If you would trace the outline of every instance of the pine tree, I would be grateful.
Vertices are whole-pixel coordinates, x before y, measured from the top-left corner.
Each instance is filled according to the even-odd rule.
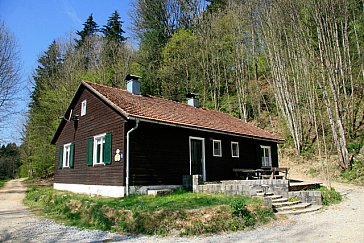
[[[79,40],[76,39],[77,47],[78,47],[82,46],[85,41],[86,41],[87,37],[91,36],[95,34],[100,31],[99,28],[99,27],[95,21],[93,19],[93,15],[91,14],[83,25],[84,27],[82,31],[77,31],[76,34],[80,36],[81,39]]]
[[[118,43],[121,43],[127,40],[126,39],[122,34],[126,32],[122,29],[122,25],[124,22],[120,20],[120,16],[118,12],[116,10],[108,20],[107,25],[105,25],[101,31],[104,34],[108,41],[114,41]]]
[[[34,77],[35,85],[34,90],[31,96],[31,100],[30,107],[37,106],[38,102],[39,94],[40,90],[44,90],[45,88],[49,86],[53,87],[55,84],[51,81],[50,77],[57,77],[59,74],[61,66],[63,62],[63,56],[60,50],[59,44],[54,41],[52,43],[44,53],[38,60],[38,65],[35,72]]]

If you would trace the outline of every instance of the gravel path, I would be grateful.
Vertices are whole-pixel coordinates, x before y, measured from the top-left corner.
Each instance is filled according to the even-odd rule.
[[[245,231],[227,234],[222,234],[210,236],[185,238],[177,237],[168,237],[164,238],[151,236],[142,236],[136,237],[114,234],[100,231],[82,230],[72,227],[60,225],[48,220],[39,219],[34,216],[23,206],[21,202],[24,197],[25,188],[21,185],[21,180],[14,180],[7,183],[4,188],[0,190],[0,242],[83,242],[186,242],[301,242],[359,242],[364,242],[364,188],[343,184],[335,184],[334,187],[339,191],[345,195],[344,201],[340,204],[332,206],[318,212],[289,217],[288,219],[275,221],[268,225],[249,231]]]
[[[57,224],[52,221],[37,218],[21,203],[24,198],[26,188],[21,184],[22,179],[18,179],[7,182],[4,187],[0,191],[0,242],[93,242],[116,241],[124,241],[129,239],[130,237],[100,231],[82,230],[76,228]]]

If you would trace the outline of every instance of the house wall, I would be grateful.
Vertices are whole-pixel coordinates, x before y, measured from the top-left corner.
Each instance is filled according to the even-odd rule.
[[[67,122],[60,135],[56,143],[55,182],[63,187],[72,189],[77,185],[81,185],[79,189],[82,191],[82,185],[97,185],[120,186],[124,186],[124,161],[125,155],[124,150],[124,129],[125,119],[88,90],[82,90],[79,98],[73,108],[73,114],[79,115],[78,125],[73,122]],[[111,165],[87,166],[87,139],[96,135],[105,133],[112,133],[112,158],[114,159],[116,149],[120,149],[121,153],[124,154],[124,158],[119,162],[112,161]],[[74,168],[66,168],[58,169],[59,147],[69,143],[75,143]],[[87,99],[87,112],[85,116],[80,117],[81,109],[81,102]],[[72,186],[62,185],[64,184],[72,184]]]
[[[270,142],[266,142],[238,137],[194,130],[145,122],[140,122],[138,129],[134,131],[131,135],[130,168],[130,186],[151,185],[182,185],[182,181],[183,175],[190,175],[189,136],[205,138],[205,160],[207,181],[211,181],[231,179],[236,178],[232,168],[261,168],[260,145],[267,145],[271,146],[272,160],[272,166],[277,167],[278,163],[277,147],[276,143]],[[222,157],[213,157],[213,139],[221,140],[222,144]],[[231,155],[231,142],[239,142],[239,158],[233,158]],[[128,130],[135,125],[135,123],[131,123],[126,126]]]

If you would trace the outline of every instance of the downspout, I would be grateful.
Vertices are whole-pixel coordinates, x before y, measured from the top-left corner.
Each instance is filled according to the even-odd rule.
[[[127,143],[126,166],[126,196],[130,195],[129,194],[129,175],[130,159],[130,134],[138,128],[139,120],[140,119],[136,119],[136,123],[135,127],[134,127],[127,132]]]

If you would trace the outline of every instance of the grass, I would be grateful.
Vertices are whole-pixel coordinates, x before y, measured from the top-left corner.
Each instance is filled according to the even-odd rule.
[[[320,186],[320,188],[319,189],[315,189],[313,190],[318,190],[322,192],[322,204],[326,206],[338,203],[342,201],[342,197],[340,193],[338,192],[333,188],[330,189],[324,186]]]
[[[4,185],[6,181],[2,180],[0,180],[0,187],[1,189]]]
[[[341,177],[347,182],[359,185],[364,186],[364,161],[362,160],[354,160],[352,166],[352,168],[346,170],[341,173]]]
[[[84,228],[106,230],[123,233],[168,235],[172,233],[182,235],[195,235],[225,231],[234,231],[266,223],[274,217],[272,210],[264,205],[260,200],[244,196],[230,196],[218,194],[196,194],[180,190],[168,196],[162,196],[132,195],[128,197],[117,199],[93,197],[55,190],[47,186],[32,186],[26,193],[25,204],[35,209],[41,214],[66,224]]]

